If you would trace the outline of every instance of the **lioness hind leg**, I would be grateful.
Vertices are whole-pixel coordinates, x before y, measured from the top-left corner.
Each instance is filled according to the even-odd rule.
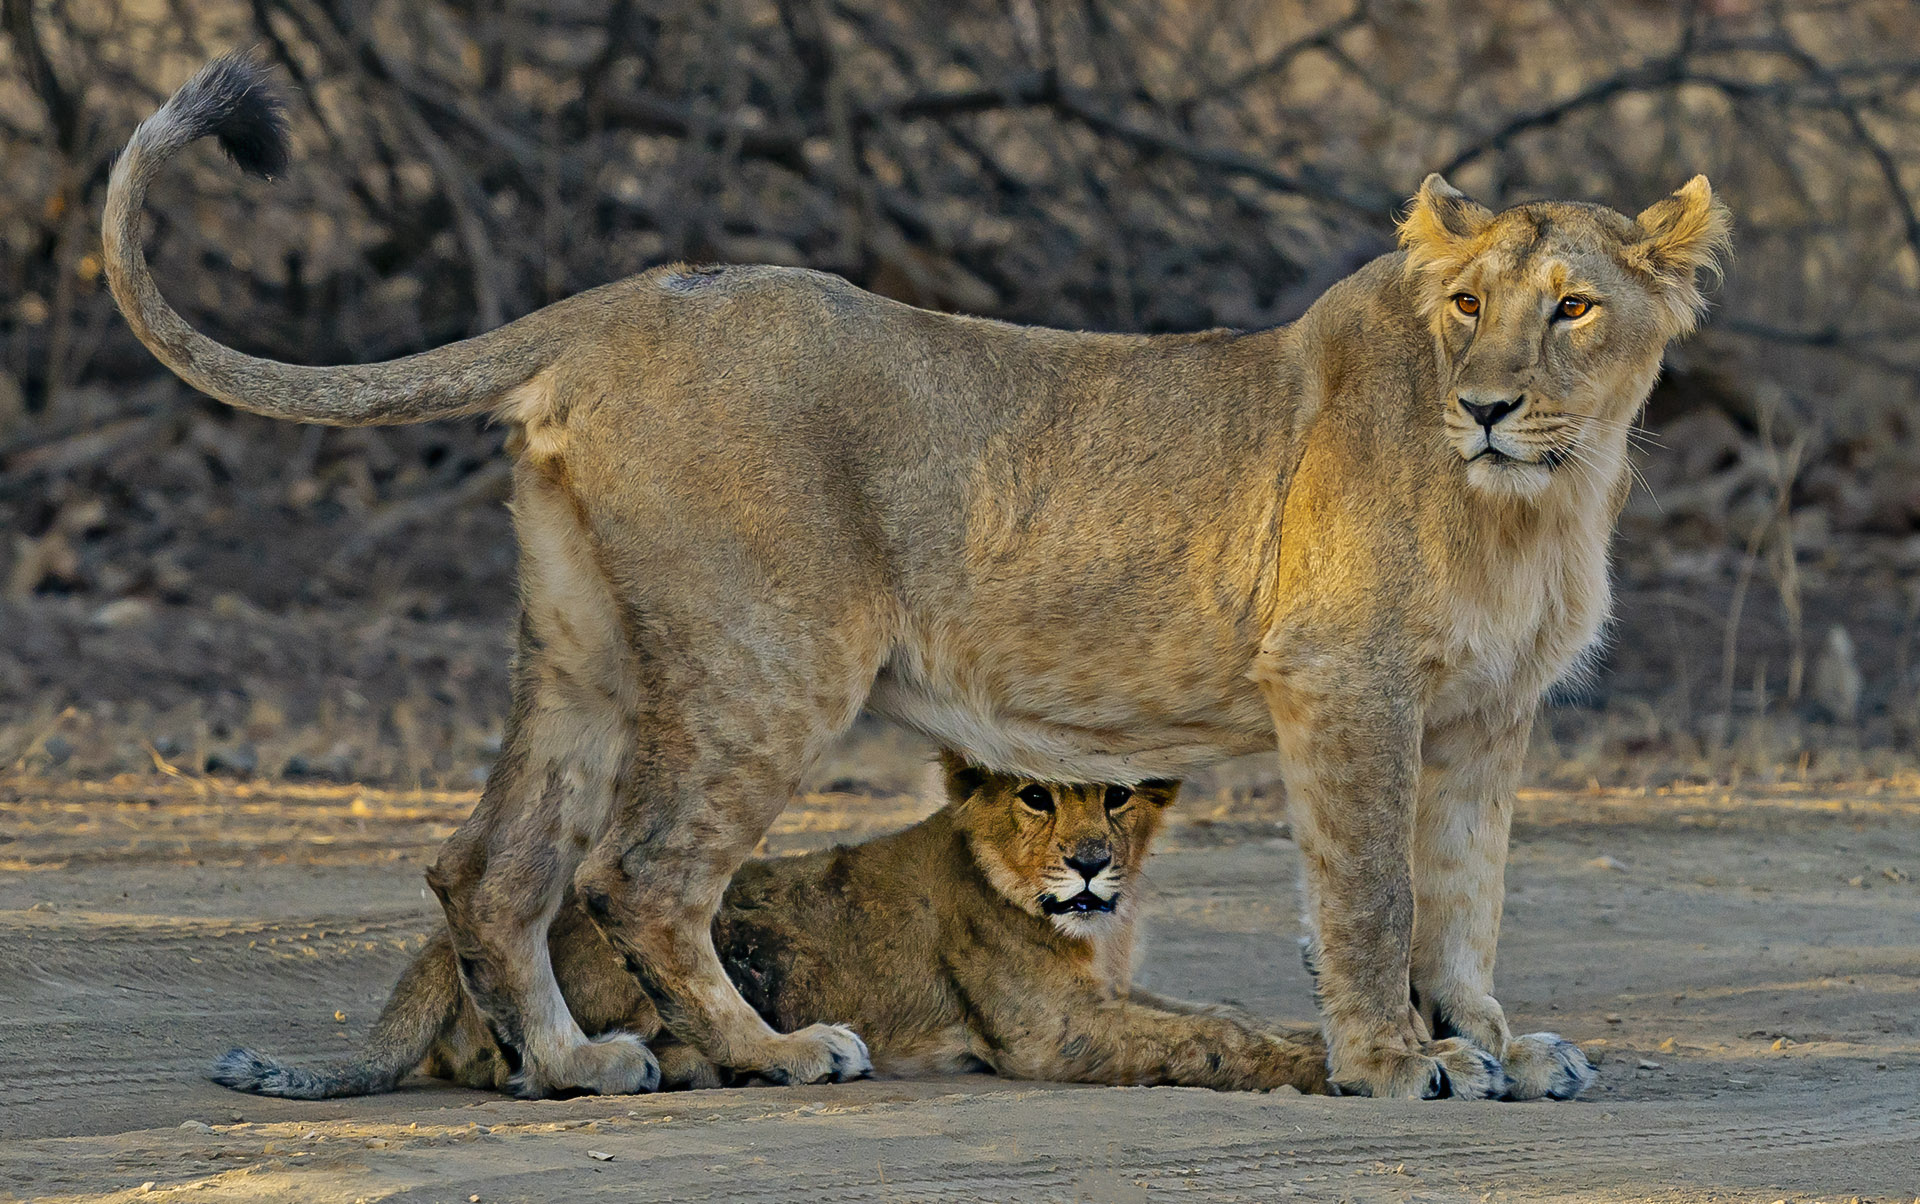
[[[444,908],[463,986],[496,1038],[518,1093],[533,1098],[572,1090],[606,1094],[653,1091],[660,1081],[658,1064],[640,1040],[619,1032],[590,1040],[573,1019],[552,971],[547,934],[586,841],[568,822],[568,811],[610,807],[611,787],[604,765],[598,775],[577,756],[562,764],[550,759],[555,749],[581,750],[581,717],[538,697],[537,668],[526,663],[539,655],[530,643],[523,643],[520,687],[536,697],[516,708],[501,760],[496,764],[474,814],[448,842],[427,877]]]
[[[747,1004],[725,973],[712,941],[711,923],[730,880],[791,796],[809,760],[852,722],[879,666],[883,645],[860,637],[877,626],[852,620],[788,625],[762,612],[649,621],[661,659],[672,660],[666,645],[697,639],[703,671],[674,675],[683,686],[643,724],[617,816],[575,875],[576,896],[652,997],[671,1034],[719,1067],[791,1084],[860,1077],[872,1068],[865,1044],[842,1024],[815,1024],[789,1035],[777,1032]]]
[[[656,1089],[659,1065],[637,1037],[619,1031],[588,1039],[569,1010],[551,968],[548,931],[580,858],[605,829],[614,807],[614,788],[632,754],[638,674],[611,587],[562,484],[538,463],[521,462],[515,476],[515,522],[522,552],[523,609],[506,742],[474,812],[449,841],[427,879],[443,903],[464,986],[496,1037],[520,1094],[536,1097],[566,1091],[619,1094]]]
[[[841,1024],[814,1024],[789,1035],[777,1032],[745,1002],[724,971],[712,942],[711,923],[728,881],[759,840],[795,784],[784,771],[778,778],[741,766],[721,776],[694,775],[690,788],[657,781],[640,795],[579,871],[574,882],[583,904],[653,997],[667,1030],[710,1062],[734,1072],[757,1074],[779,1084],[858,1078],[872,1070],[868,1051],[857,1035]]]
[[[1530,726],[1525,721],[1494,725],[1470,720],[1427,732],[1423,744],[1427,768],[1419,798],[1413,848],[1415,919],[1411,960],[1411,999],[1436,1037],[1465,1039],[1499,1058],[1506,1084],[1502,1099],[1572,1098],[1592,1083],[1597,1074],[1577,1046],[1550,1032],[1513,1037],[1500,1004],[1491,993],[1502,906],[1513,791]]]

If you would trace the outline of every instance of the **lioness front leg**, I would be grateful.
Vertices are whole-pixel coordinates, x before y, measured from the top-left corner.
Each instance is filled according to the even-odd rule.
[[[1295,839],[1302,851],[1332,1085],[1341,1092],[1406,1098],[1493,1097],[1507,1089],[1498,1059],[1469,1041],[1456,1038],[1435,1041],[1409,1003],[1409,972],[1414,908],[1410,858],[1419,767],[1420,721],[1412,690],[1379,640],[1357,641],[1368,653],[1348,659],[1295,651],[1264,657],[1257,676],[1272,708]]]
[[[1412,999],[1436,1037],[1464,1036],[1502,1060],[1509,1099],[1571,1098],[1591,1084],[1596,1074],[1582,1051],[1550,1031],[1514,1037],[1491,990],[1504,895],[1504,878],[1513,796],[1531,725],[1530,712],[1524,717],[1492,721],[1478,715],[1428,730],[1423,741],[1424,763],[1413,849],[1415,919],[1411,966]]]

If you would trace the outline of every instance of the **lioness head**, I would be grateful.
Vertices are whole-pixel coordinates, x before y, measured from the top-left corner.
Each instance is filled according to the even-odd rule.
[[[1626,431],[1650,391],[1667,341],[1692,329],[1705,306],[1694,280],[1700,268],[1713,269],[1729,242],[1729,216],[1702,175],[1632,219],[1598,204],[1528,203],[1497,214],[1472,201],[1436,174],[1428,176],[1398,230],[1451,382],[1442,399],[1449,442],[1467,465],[1469,484],[1492,493],[1531,498],[1547,488],[1558,470],[1581,465],[1614,475],[1625,455]]]
[[[1032,915],[1050,917],[1060,932],[1088,939],[1126,912],[1137,892],[1137,874],[1160,824],[1163,810],[1177,795],[1179,782],[1149,781],[1135,785],[1064,785],[979,769],[947,753],[943,761],[948,792],[958,828],[966,835],[975,859],[995,889],[1012,904]]]

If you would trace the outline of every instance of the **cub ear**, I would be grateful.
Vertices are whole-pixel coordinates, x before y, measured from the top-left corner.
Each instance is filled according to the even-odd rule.
[[[986,771],[971,765],[954,752],[942,749],[940,759],[949,800],[957,802],[971,798],[984,787],[987,777]]]
[[[1416,270],[1449,271],[1465,262],[1469,255],[1471,244],[1494,220],[1496,215],[1452,186],[1437,172],[1426,178],[1398,226],[1399,245],[1409,254],[1410,266]]]
[[[1704,270],[1720,276],[1720,258],[1731,251],[1731,216],[1728,208],[1715,197],[1705,175],[1697,175],[1677,191],[1644,210],[1635,220],[1640,237],[1626,248],[1628,263],[1649,275],[1672,294],[1681,331],[1692,329],[1705,306],[1695,284],[1696,273]]]
[[[1157,806],[1165,807],[1171,805],[1176,799],[1182,783],[1177,780],[1148,780],[1139,783],[1135,788],[1135,793]]]

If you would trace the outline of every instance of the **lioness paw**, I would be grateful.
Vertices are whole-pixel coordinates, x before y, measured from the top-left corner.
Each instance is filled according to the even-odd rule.
[[[1330,1086],[1335,1094],[1430,1100],[1451,1098],[1474,1099],[1500,1098],[1509,1087],[1501,1063],[1485,1050],[1462,1039],[1452,1038],[1425,1044],[1420,1054],[1380,1053],[1353,1067],[1335,1067],[1330,1076]]]
[[[651,1093],[659,1088],[662,1073],[657,1059],[637,1035],[612,1031],[572,1047],[557,1065],[526,1065],[512,1081],[515,1093],[526,1099],[578,1093],[607,1095]]]
[[[1513,1038],[1509,1043],[1503,1067],[1509,1084],[1502,1098],[1515,1101],[1545,1098],[1562,1100],[1574,1098],[1597,1080],[1597,1072],[1582,1051],[1572,1043],[1551,1032],[1541,1032]]]
[[[865,1042],[847,1026],[838,1024],[815,1024],[780,1038],[770,1060],[762,1065],[746,1068],[776,1084],[794,1085],[826,1081],[838,1082],[863,1077],[872,1072],[871,1058]]]

